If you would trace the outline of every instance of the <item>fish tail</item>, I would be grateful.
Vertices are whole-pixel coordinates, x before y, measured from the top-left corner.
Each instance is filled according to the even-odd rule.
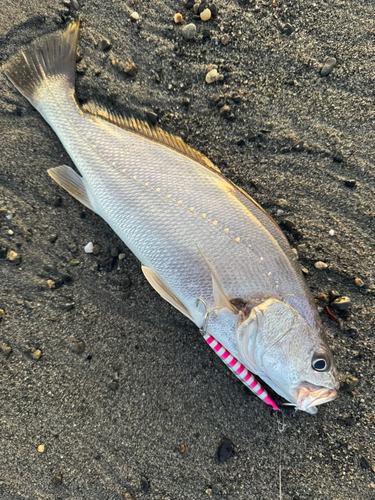
[[[58,81],[64,84],[64,86],[69,92],[74,94],[76,61],[76,51],[79,26],[79,19],[69,25],[65,31],[53,33],[29,45],[29,46],[12,57],[3,65],[3,70],[9,79],[21,93],[21,94],[27,98],[36,109],[40,110],[43,90],[50,86],[50,83]]]

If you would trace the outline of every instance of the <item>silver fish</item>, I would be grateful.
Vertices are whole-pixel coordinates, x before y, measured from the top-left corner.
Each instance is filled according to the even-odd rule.
[[[138,120],[118,116],[92,106],[84,110],[76,103],[74,86],[76,50],[79,22],[74,22],[63,32],[54,33],[29,46],[4,64],[3,69],[10,80],[41,114],[58,136],[81,175],[68,166],[59,166],[48,171],[52,178],[82,203],[101,216],[113,229],[140,261],[145,277],[158,293],[197,325],[205,335],[210,334],[235,358],[298,409],[315,414],[317,405],[334,399],[339,384],[333,358],[324,335],[320,319],[295,257],[283,233],[267,213],[243,191],[226,179],[208,159],[178,138]]]

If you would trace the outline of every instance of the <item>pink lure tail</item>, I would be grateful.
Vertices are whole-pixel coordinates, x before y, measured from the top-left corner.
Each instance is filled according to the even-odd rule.
[[[277,405],[251,373],[218,342],[216,340],[211,334],[205,334],[204,339],[238,378],[255,394],[267,404],[271,406],[275,410],[280,410]]]

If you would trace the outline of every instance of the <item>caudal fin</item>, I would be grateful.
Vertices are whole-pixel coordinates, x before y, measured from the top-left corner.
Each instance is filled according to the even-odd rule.
[[[37,93],[48,79],[55,78],[63,78],[73,89],[75,81],[76,50],[79,27],[78,20],[69,25],[65,31],[53,33],[43,38],[38,40],[8,60],[3,66],[3,70],[9,79],[24,96],[35,106],[37,99]]]

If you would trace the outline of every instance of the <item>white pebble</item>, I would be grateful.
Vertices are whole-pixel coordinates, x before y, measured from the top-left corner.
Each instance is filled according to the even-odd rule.
[[[315,268],[322,270],[327,268],[328,266],[329,265],[321,261],[317,261],[319,262],[315,262],[314,267],[315,265]]]
[[[218,73],[216,69],[213,69],[207,73],[205,79],[206,83],[210,84],[223,79],[223,76]]]
[[[125,259],[126,255],[124,253],[120,253],[118,257],[119,261],[121,261]]]
[[[284,210],[280,209],[277,210],[277,215],[279,216],[283,214],[284,214]]]
[[[331,236],[334,236],[335,234],[335,232],[332,228],[329,232],[330,237]]]
[[[207,8],[200,13],[200,18],[204,21],[206,21],[210,19],[211,17],[211,10],[208,8]]]
[[[13,214],[12,213],[8,213],[6,216],[7,221],[8,220],[11,220],[13,218]]]
[[[92,253],[93,251],[94,246],[92,242],[90,242],[84,247],[85,253]]]
[[[8,235],[12,236],[14,234],[13,230],[8,230]]]
[[[130,16],[132,20],[137,21],[141,18],[140,17],[138,13],[134,11]]]

